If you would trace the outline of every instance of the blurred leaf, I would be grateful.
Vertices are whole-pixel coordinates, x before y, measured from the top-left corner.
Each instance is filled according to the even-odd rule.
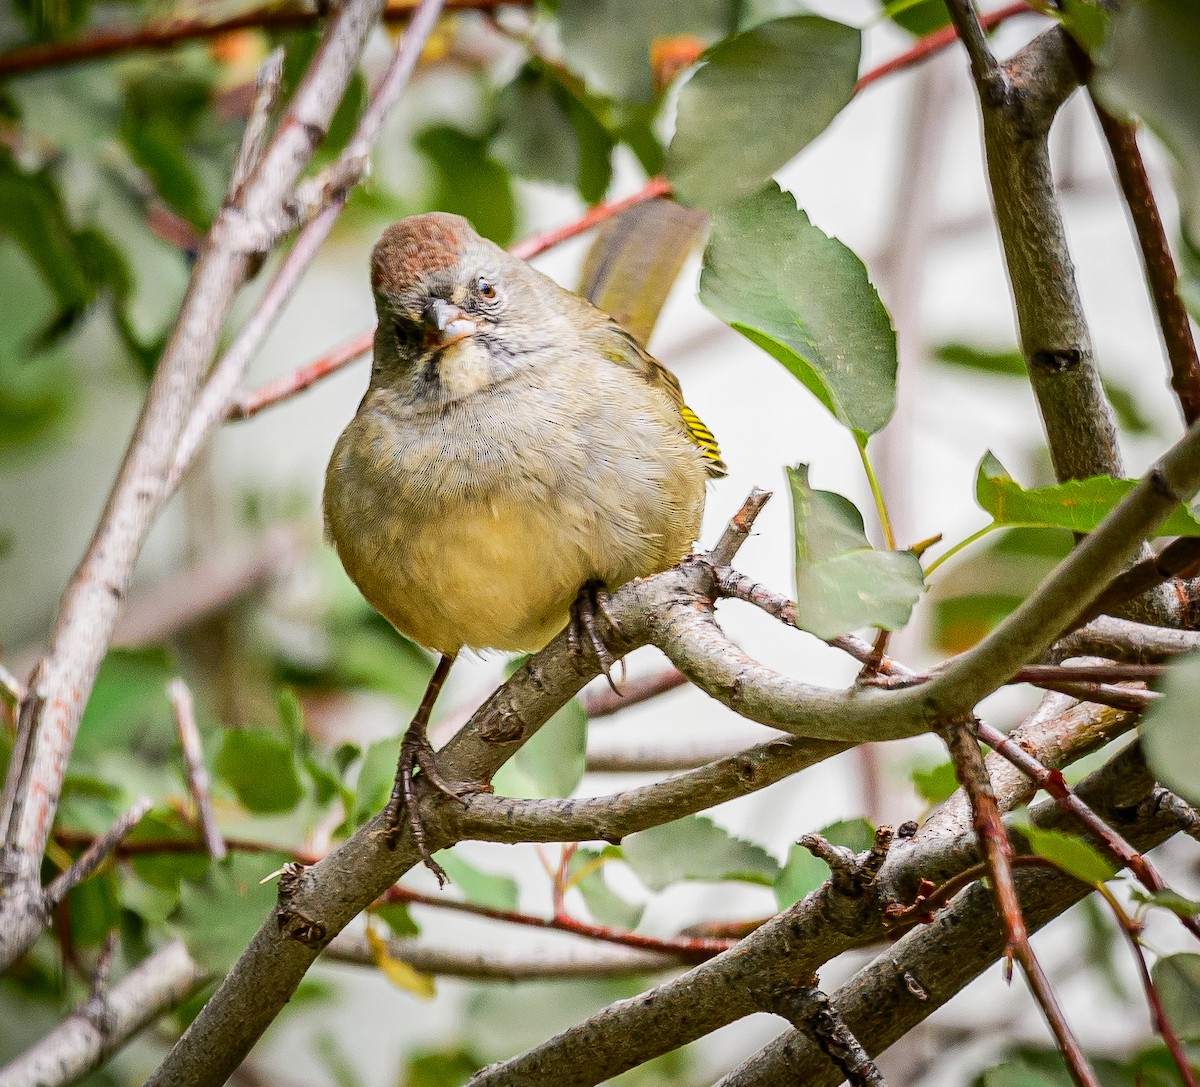
[[[675,134],[667,150],[667,172],[683,202],[705,208],[725,204],[758,192],[771,175],[823,132],[853,96],[860,54],[861,32],[843,24],[807,14],[766,22],[722,42],[704,54],[701,65],[680,92]]]
[[[1065,1087],[1064,1080],[1031,1067],[1025,1060],[1017,1059],[996,1066],[982,1073],[976,1082],[979,1087]]]
[[[1099,52],[1106,38],[1110,16],[1109,12],[1094,0],[1061,0],[1061,9],[1057,14],[1058,19],[1081,47],[1094,56]]]
[[[771,885],[778,874],[779,865],[763,847],[733,836],[706,817],[690,816],[625,837],[621,847],[625,860],[643,883],[652,891],[661,891],[682,880],[728,881],[732,880]]]
[[[497,794],[538,799],[570,796],[578,785],[585,769],[587,716],[580,700],[572,699],[540,728],[494,776],[493,785]]]
[[[997,524],[1062,528],[1084,533],[1093,531],[1105,517],[1137,485],[1137,481],[1100,476],[1037,488],[1026,489],[1014,480],[1003,466],[991,453],[986,453],[977,472],[976,497],[979,505],[992,516]],[[1155,531],[1155,535],[1200,536],[1200,523],[1181,502],[1178,507]]]
[[[437,126],[426,130],[416,137],[416,146],[431,162],[435,169],[435,185],[430,199],[431,205],[439,210],[466,216],[481,235],[503,245],[512,239],[515,228],[516,211],[510,175],[503,166],[488,155],[486,141],[447,126]]]
[[[327,1029],[318,1034],[313,1041],[313,1048],[321,1064],[337,1087],[364,1087],[364,1082],[354,1063],[347,1054],[339,1037]],[[368,928],[367,939],[369,943],[373,935]]]
[[[155,648],[142,650],[111,650],[102,663],[86,707],[72,756],[72,770],[78,770],[97,765],[99,760],[114,751],[122,752],[126,758],[135,753],[171,758],[178,766],[178,738],[165,687],[175,674],[174,662],[162,649]]]
[[[588,204],[601,199],[612,175],[610,159],[613,141],[582,98],[570,90],[551,68],[538,62],[530,62],[498,93],[496,104],[498,126],[490,146],[492,156],[517,176],[574,187]]]
[[[206,970],[219,974],[227,970],[245,948],[262,923],[272,916],[278,889],[274,879],[262,884],[264,877],[281,868],[290,859],[287,855],[268,853],[260,854],[232,853],[224,860],[211,865],[204,879],[196,884],[185,880],[181,886],[181,904],[169,927],[183,940],[191,953]]]
[[[932,806],[942,803],[952,795],[959,787],[953,763],[945,762],[929,768],[916,768],[910,774],[910,779],[919,796]]]
[[[1087,963],[1101,975],[1112,995],[1124,1003],[1132,998],[1117,961],[1118,952],[1124,953],[1119,931],[1106,904],[1097,895],[1088,895],[1075,907],[1083,920],[1085,935],[1084,949]]]
[[[13,0],[13,10],[23,21],[33,37],[39,40],[50,40],[70,37],[86,24],[91,7],[91,0]]]
[[[1159,957],[1153,966],[1151,975],[1168,1020],[1181,1039],[1192,1044],[1200,1043],[1200,955],[1192,953],[1183,953]]]
[[[120,131],[122,140],[139,166],[148,174],[162,200],[198,231],[206,230],[217,208],[215,195],[208,192],[196,166],[198,147],[195,140],[212,103],[212,80],[197,73],[157,64],[142,70],[128,82]]]
[[[873,550],[865,535],[861,515],[849,500],[831,492],[812,489],[808,484],[807,465],[788,470],[793,506],[796,560],[796,625],[825,640],[869,625],[891,630],[901,629],[907,622],[925,584],[919,561],[911,552]]]
[[[1098,67],[1090,85],[1106,107],[1118,115],[1135,115],[1145,122],[1172,152],[1179,166],[1176,187],[1187,232],[1194,238],[1200,237],[1200,66],[1195,62],[1200,53],[1200,6],[1192,0],[1140,0],[1121,6],[1112,17],[1110,31],[1096,59]]]
[[[369,923],[365,930],[365,937],[373,961],[393,985],[423,1000],[433,999],[436,995],[436,986],[433,978],[416,970],[409,964],[391,954],[386,939],[380,936]]]
[[[735,31],[738,5],[734,0],[694,0],[690,3],[679,3],[674,0],[558,0],[558,18],[564,54],[568,66],[584,78],[589,87],[610,97],[648,103],[655,95],[651,58],[652,45],[661,39],[691,34],[709,44]]]
[[[1188,898],[1168,888],[1158,891],[1146,892],[1138,888],[1132,888],[1130,892],[1132,897],[1141,904],[1166,909],[1178,916],[1189,917],[1200,915],[1200,901]]]
[[[130,860],[132,870],[139,880],[161,890],[178,894],[182,879],[197,882],[204,878],[210,863],[206,853],[163,850],[164,852],[136,854]],[[180,815],[173,811],[152,811],[146,815],[130,833],[127,840],[131,843],[193,841],[198,840],[195,827],[184,822]]]
[[[399,1087],[462,1087],[487,1062],[478,1058],[466,1048],[453,1048],[437,1051],[422,1051],[412,1054],[408,1059],[408,1067]]]
[[[882,6],[884,14],[901,28],[918,37],[923,37],[950,24],[949,13],[944,0],[884,0]]]
[[[685,263],[707,228],[707,215],[663,198],[639,203],[602,224],[585,258],[578,293],[614,318],[642,344],[647,345],[662,308]]]
[[[268,731],[256,728],[228,731],[214,762],[214,773],[232,788],[245,808],[256,815],[291,811],[304,795],[297,771],[293,748],[285,741]]]
[[[395,779],[399,754],[399,740],[392,738],[387,738],[371,744],[364,753],[355,787],[356,803],[354,809],[357,823],[361,824],[383,808],[389,799]]]
[[[419,927],[412,918],[408,906],[402,903],[390,903],[376,907],[372,910],[372,914],[385,922],[393,935],[399,938],[408,938],[417,936],[421,933]]]
[[[897,361],[895,335],[888,316],[857,255],[813,226],[791,197],[772,183],[766,190],[738,204],[720,209],[714,216],[710,240],[706,249],[700,289],[701,300],[713,313],[785,365],[839,420],[861,436],[877,432],[893,412]]]
[[[1018,823],[1016,828],[1026,839],[1032,852],[1049,860],[1066,873],[1087,884],[1097,886],[1113,878],[1119,870],[1103,853],[1077,836],[1060,831],[1041,828],[1025,823]]]
[[[99,872],[73,889],[67,897],[67,906],[70,919],[71,939],[79,948],[92,948],[101,946],[110,932],[119,929],[121,908],[119,881],[115,872],[111,870]]]
[[[774,892],[780,909],[785,909],[825,883],[830,878],[830,869],[826,863],[799,844],[792,844],[784,865],[779,871],[774,882]],[[817,833],[834,845],[846,847],[858,854],[870,849],[874,841],[875,830],[868,820],[860,818],[839,821],[825,827]]]
[[[620,850],[610,846],[603,851],[581,846],[573,855],[568,863],[567,874],[570,880],[579,890],[590,914],[598,923],[626,930],[636,929],[644,912],[644,905],[629,902],[613,891],[606,880],[603,862],[608,858],[621,856]]]
[[[475,867],[450,850],[444,850],[435,854],[435,858],[441,864],[452,881],[469,901],[488,908],[514,912],[518,906],[519,889],[516,881],[509,877],[487,873]]]
[[[1200,702],[1200,654],[1190,654],[1171,664],[1159,685],[1164,697],[1152,704],[1143,716],[1139,730],[1145,758],[1156,778],[1170,789],[1181,794],[1193,805],[1200,803],[1200,746],[1196,742],[1196,707]]]

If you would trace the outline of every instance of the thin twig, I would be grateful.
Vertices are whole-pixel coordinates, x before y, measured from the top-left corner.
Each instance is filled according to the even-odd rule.
[[[160,51],[170,49],[181,43],[220,36],[242,30],[279,31],[313,26],[326,18],[330,9],[327,4],[302,3],[288,6],[271,4],[223,20],[173,19],[130,29],[96,31],[78,40],[18,47],[0,53],[0,77],[18,75],[53,67],[60,67],[140,51]],[[418,0],[389,0],[381,16],[388,23],[408,22],[418,6]],[[447,9],[457,11],[489,11],[501,3],[521,5],[526,0],[448,0]]]
[[[226,417],[232,422],[251,418],[267,408],[298,394],[349,365],[370,352],[374,341],[374,328],[340,344],[324,355],[300,368],[239,397],[230,403]]]
[[[907,69],[952,45],[957,39],[957,34],[953,27],[946,27],[923,37],[909,50],[867,72],[859,79],[855,89],[857,94],[873,83],[899,71]],[[1042,14],[1025,2],[1013,3],[982,16],[980,22],[984,30],[990,30],[1015,16]]]
[[[872,1060],[847,1026],[826,994],[820,989],[814,986],[786,990],[771,994],[767,999],[768,1009],[788,1020],[794,1027],[811,1035],[818,1046],[838,1068],[852,1087],[887,1087],[886,1082]]]
[[[969,58],[975,80],[981,91],[988,99],[987,104],[996,104],[1005,92],[1007,81],[1005,74],[988,44],[985,29],[972,0],[947,0],[947,6],[958,38],[962,40]]]
[[[261,161],[268,124],[278,96],[283,72],[284,50],[278,47],[264,61],[257,74],[255,95],[250,111],[236,161],[231,176],[227,199],[230,204],[236,205],[240,202],[245,184]]]
[[[974,725],[977,736],[1033,780],[1053,798],[1063,810],[1081,822],[1115,860],[1130,870],[1146,889],[1153,893],[1169,888],[1154,866],[1125,839],[1096,815],[1070,788],[1059,771],[1047,769],[1032,755],[995,728],[980,721]],[[1181,916],[1180,920],[1193,935],[1200,939],[1200,924],[1195,917]]]
[[[581,698],[588,718],[594,720],[609,716],[629,707],[669,692],[687,684],[687,678],[676,669],[671,668],[629,681],[622,686],[619,695],[607,687],[586,691]]]
[[[180,677],[171,681],[168,690],[184,757],[188,784],[196,809],[198,821],[207,850],[213,860],[221,860],[226,856],[227,850],[213,811],[210,780],[204,761],[202,744],[195,716],[193,696],[186,683]]]
[[[1080,1087],[1098,1087],[1098,1081],[1065,1018],[1040,964],[1031,947],[1012,875],[1013,853],[983,758],[970,725],[966,721],[946,726],[940,733],[950,753],[956,773],[970,800],[975,828],[988,869],[997,908],[1005,927],[1008,952],[1020,962],[1032,992],[1049,1024],[1072,1077]]]
[[[147,797],[141,797],[103,836],[99,838],[64,872],[54,879],[44,891],[45,909],[50,910],[67,896],[70,891],[90,877],[117,848],[121,841],[151,809],[154,803]]]
[[[727,950],[735,944],[736,940],[695,937],[656,938],[629,931],[583,922],[562,914],[549,918],[485,906],[473,902],[450,899],[411,890],[395,884],[380,897],[379,904],[392,903],[417,904],[467,913],[481,917],[523,926],[559,931],[627,947],[656,952],[693,962],[705,961],[715,955]]]
[[[1171,383],[1188,426],[1200,418],[1200,363],[1188,313],[1179,293],[1179,277],[1165,230],[1138,144],[1135,126],[1111,115],[1092,97],[1092,103],[1108,146],[1139,245],[1144,270],[1170,365]]]
[[[1175,819],[1183,833],[1200,843],[1200,813],[1179,796],[1159,786],[1152,795],[1152,801],[1156,808],[1167,812]]]

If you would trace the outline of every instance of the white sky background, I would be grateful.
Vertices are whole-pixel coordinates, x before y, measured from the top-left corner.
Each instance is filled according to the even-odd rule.
[[[819,227],[843,240],[865,260],[902,330],[899,423],[874,445],[902,545],[942,532],[952,543],[986,522],[973,498],[975,466],[989,448],[1019,476],[1041,434],[1031,394],[1023,383],[949,373],[924,359],[924,348],[953,339],[1008,348],[1015,344],[1014,318],[985,184],[975,102],[961,51],[951,50],[919,71],[900,74],[867,90],[779,178]],[[664,312],[651,349],[681,377],[689,402],[719,438],[731,475],[711,487],[702,543],[711,544],[753,484],[777,492],[736,563],[748,575],[786,594],[792,591],[790,510],[782,467],[806,461],[815,485],[847,494],[859,505],[873,534],[873,509],[851,438],[784,368],[707,314],[696,299],[698,258],[686,269]],[[1161,418],[1167,436],[1179,433],[1178,413],[1167,389],[1167,370],[1127,224],[1090,111],[1077,95],[1059,121],[1055,137],[1059,174],[1074,179],[1064,203],[1069,238],[1101,368],[1138,391],[1144,410]],[[43,586],[63,584],[84,543],[125,442],[137,406],[125,388],[99,394],[73,446],[37,461],[0,467],[0,501],[26,510],[32,539],[56,539],[54,548],[30,546],[18,535],[0,630],[10,648],[46,630],[54,597]],[[247,490],[304,495],[314,540],[319,532],[319,487],[328,453],[366,386],[365,361],[297,399],[218,436],[214,465],[222,495]],[[317,1013],[373,1087],[393,1084],[399,1052],[453,1038],[467,986],[441,981],[438,1001],[422,1005],[364,971],[335,969],[349,999]],[[366,266],[371,239],[340,233],[313,267],[252,371],[251,385],[289,371],[372,323]],[[853,757],[833,761],[715,812],[721,824],[766,846],[781,860],[798,835],[864,811],[857,763]],[[768,734],[692,689],[592,726],[599,741],[653,744],[658,737],[757,741]],[[737,642],[773,667],[829,685],[849,682],[856,665],[744,605],[725,603],[720,619]],[[997,967],[934,1020],[948,1029],[1014,1017],[1017,1026],[992,1033],[1044,1042],[1048,1037],[1019,980],[1006,990]],[[689,885],[662,895],[647,915],[646,929],[666,933],[703,916],[726,917],[771,912],[772,898],[764,888]],[[1078,974],[1059,993],[1084,1043],[1109,1048],[1145,1034],[1147,1019],[1139,1003],[1117,1016]],[[896,822],[923,814],[905,776],[913,760],[942,761],[936,743],[914,742],[885,751],[883,817]],[[917,89],[936,98],[927,167],[912,206],[897,208],[898,181],[910,164],[912,101]],[[267,1068],[286,1057],[290,1083],[326,1085],[325,1073],[294,1055],[311,1044],[311,1020],[299,1015],[284,1023],[257,1058]],[[525,873],[524,908],[547,912],[550,888],[532,848],[467,847],[482,866]],[[777,1032],[781,1022],[760,1015],[702,1044],[701,1053],[714,1076]],[[460,108],[440,78],[424,78],[400,104],[390,147],[402,148],[413,122]],[[498,657],[459,663],[441,703],[443,714],[482,698],[495,685],[504,662]],[[569,221],[578,212],[575,197],[539,185],[523,189],[524,226],[531,231]],[[526,935],[425,909],[418,917],[431,939],[519,941]],[[178,564],[181,519],[178,501],[148,547],[139,580],[151,583]],[[1078,956],[1078,939],[1060,924],[1036,943],[1055,979],[1067,975]],[[884,24],[867,33],[863,70],[907,48],[908,37]],[[573,287],[586,242],[581,239],[537,261],[545,271]],[[1045,23],[1024,17],[1008,24],[996,38],[996,51],[1006,56]],[[901,222],[915,223],[915,238],[890,276],[878,267]],[[878,8],[865,2],[812,4],[813,10],[865,26]],[[956,1083],[989,1054],[976,1046],[923,1083]],[[999,724],[1032,702],[1027,692],[1006,692],[985,706]],[[1159,448],[1156,439],[1125,444],[1129,475],[1140,471]],[[919,1036],[891,1058],[892,1082],[909,1083]],[[606,775],[586,778],[581,795],[610,791],[645,778]],[[916,663],[932,660],[919,635],[904,634],[897,655]],[[385,732],[396,727],[394,712],[376,708],[365,715],[362,728]],[[630,167],[619,172],[614,195],[632,191],[641,181]],[[654,651],[643,651],[630,666],[634,673],[656,667]],[[1176,937],[1171,926],[1151,932],[1154,946],[1171,946]],[[826,983],[845,976],[858,959],[823,970]],[[1155,181],[1166,181],[1162,158],[1149,154]],[[1166,185],[1159,185],[1165,215],[1173,218]]]

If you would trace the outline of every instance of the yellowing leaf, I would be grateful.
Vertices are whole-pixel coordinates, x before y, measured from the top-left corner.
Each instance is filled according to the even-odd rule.
[[[428,1000],[434,998],[436,991],[435,980],[430,976],[419,972],[407,963],[391,954],[387,941],[369,924],[365,931],[366,940],[373,962],[395,986],[421,999]]]

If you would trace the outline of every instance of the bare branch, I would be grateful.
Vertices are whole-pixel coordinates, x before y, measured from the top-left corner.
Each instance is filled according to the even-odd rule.
[[[189,790],[192,796],[206,849],[213,860],[220,860],[226,856],[226,845],[216,821],[212,805],[209,777],[204,762],[202,744],[196,721],[191,691],[182,679],[177,678],[170,683],[168,690],[184,757]]]
[[[1168,629],[1106,616],[1102,616],[1064,638],[1055,645],[1053,656],[1059,659],[1081,656],[1095,656],[1137,662],[1159,661],[1200,649],[1200,632]]]
[[[594,720],[615,714],[622,710],[676,689],[687,684],[687,678],[676,669],[667,669],[623,684],[618,694],[607,687],[586,691],[582,697],[584,708],[590,720]]]
[[[886,1087],[886,1082],[859,1042],[848,1028],[827,996],[818,987],[788,990],[770,995],[767,1008],[786,1018],[795,1028],[808,1034],[839,1070],[852,1087]]]
[[[669,955],[629,948],[599,945],[580,947],[552,944],[502,948],[471,949],[456,945],[438,945],[422,941],[394,938],[387,941],[388,954],[425,974],[457,977],[480,981],[504,981],[613,978],[678,969],[679,960]],[[322,955],[322,960],[374,967],[375,963],[365,939],[344,933],[337,937]]]
[[[180,941],[173,941],[152,955],[111,988],[101,990],[74,1010],[70,1017],[30,1049],[0,1070],[0,1087],[63,1087],[80,1079],[165,1012],[177,1006],[203,983],[205,974]]]
[[[142,797],[100,838],[95,841],[68,869],[53,880],[44,892],[44,908],[47,914],[77,886],[90,877],[116,849],[120,843],[151,809],[153,805],[149,798]]]

